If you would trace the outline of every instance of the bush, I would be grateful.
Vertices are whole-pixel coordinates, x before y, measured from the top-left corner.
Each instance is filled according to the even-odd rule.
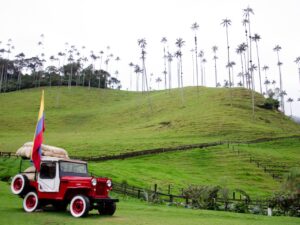
[[[261,107],[269,110],[278,110],[278,109],[280,105],[278,100],[274,99],[269,97],[269,98],[266,99],[264,103]]]

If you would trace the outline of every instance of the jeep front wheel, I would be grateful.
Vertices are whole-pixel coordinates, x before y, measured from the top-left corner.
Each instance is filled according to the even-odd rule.
[[[99,207],[98,210],[99,214],[104,215],[111,215],[111,216],[115,213],[116,209],[116,203],[114,202],[110,203],[106,203],[105,205]]]
[[[37,194],[34,192],[29,192],[25,197],[23,201],[23,207],[26,212],[32,212],[36,210],[39,206],[39,200]]]
[[[73,197],[70,204],[70,211],[72,215],[72,216],[77,217],[83,217],[87,215],[89,211],[90,207],[90,202],[88,198],[86,196],[82,195],[77,195]]]
[[[27,177],[21,174],[17,174],[13,179],[11,183],[11,189],[12,193],[18,195],[22,195],[26,193],[26,188],[27,190],[28,184],[29,182]]]

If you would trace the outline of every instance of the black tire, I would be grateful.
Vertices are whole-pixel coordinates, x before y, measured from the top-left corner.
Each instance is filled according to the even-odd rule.
[[[55,202],[52,204],[55,211],[66,211],[68,204],[64,201],[58,201],[56,202]]]
[[[19,195],[23,196],[23,195],[27,194],[29,185],[29,181],[26,175],[18,174],[14,176],[11,183],[11,190],[13,194]]]
[[[77,218],[86,216],[88,213],[90,209],[90,199],[83,195],[77,195],[73,197],[70,204],[70,212],[72,216]]]
[[[108,215],[112,216],[115,213],[116,209],[116,203],[114,202],[110,202],[112,203],[106,203],[103,205],[99,206],[98,211],[100,215]]]
[[[37,192],[32,191],[32,192],[27,193],[25,197],[24,198],[23,203],[23,207],[26,212],[33,212],[37,209],[40,208],[40,202],[36,193]]]

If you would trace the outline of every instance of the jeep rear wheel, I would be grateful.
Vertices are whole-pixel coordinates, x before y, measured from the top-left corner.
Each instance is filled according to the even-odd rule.
[[[26,212],[32,212],[36,210],[39,206],[39,200],[37,194],[34,192],[29,192],[25,197],[23,201],[23,207]]]
[[[82,195],[75,195],[71,201],[70,206],[70,211],[72,215],[72,216],[77,217],[83,217],[87,215],[89,211],[90,207],[90,202],[88,198],[86,196]]]
[[[27,190],[28,184],[29,182],[27,177],[21,174],[17,174],[13,179],[11,183],[11,189],[12,193],[18,195],[22,195],[26,193],[26,188]]]
[[[111,215],[111,216],[115,213],[116,209],[116,203],[114,202],[110,203],[105,203],[105,205],[100,206],[98,209],[99,214],[104,215]]]

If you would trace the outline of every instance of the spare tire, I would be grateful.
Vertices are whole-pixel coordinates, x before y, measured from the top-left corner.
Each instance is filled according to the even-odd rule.
[[[21,174],[17,174],[12,180],[11,185],[11,189],[12,193],[18,195],[22,195],[26,194],[27,188],[28,190],[29,182],[29,181],[27,177]]]

